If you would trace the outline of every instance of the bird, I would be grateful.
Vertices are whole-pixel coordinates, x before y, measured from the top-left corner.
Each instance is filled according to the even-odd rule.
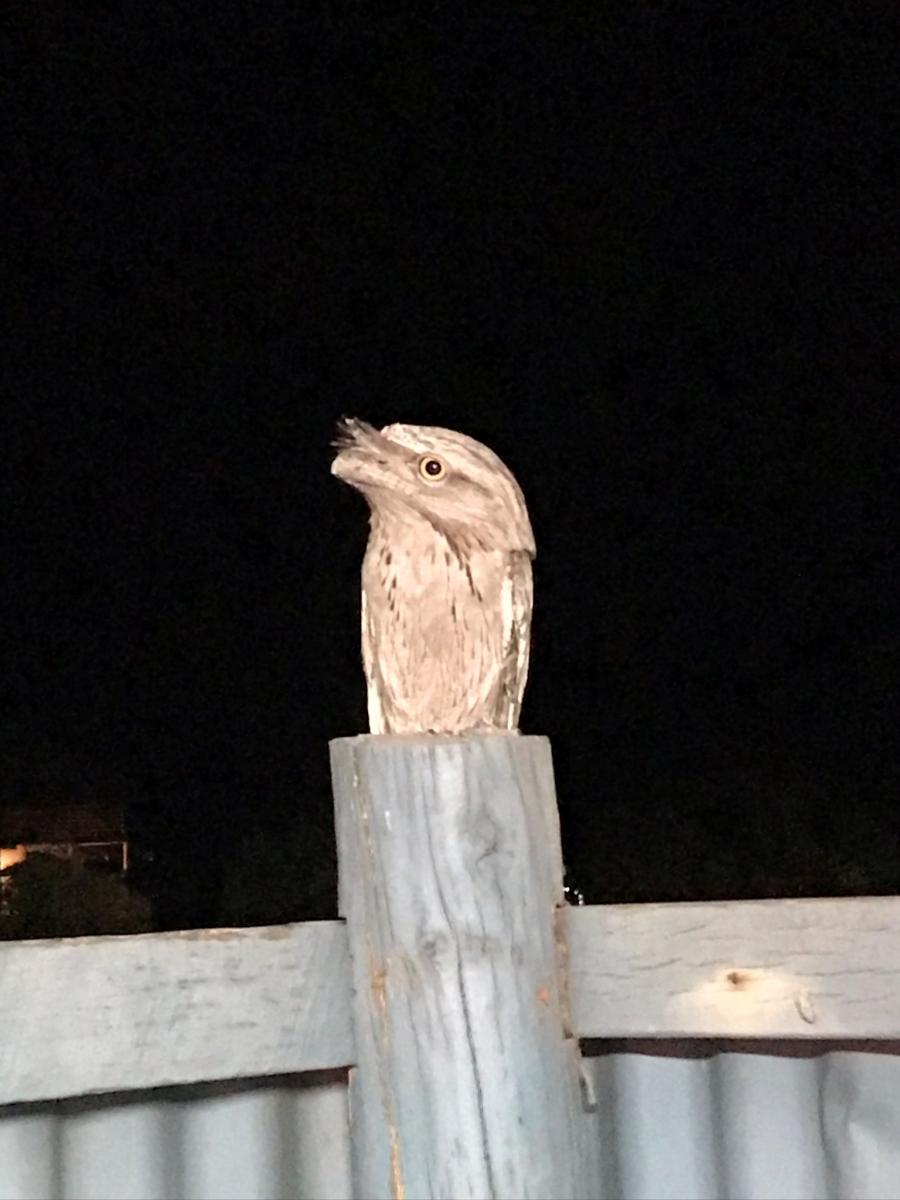
[[[513,474],[493,451],[471,437],[445,428],[397,423],[379,429],[359,419],[344,417],[339,424],[331,473],[361,493],[370,507],[370,531],[362,567],[362,654],[371,734],[517,732],[529,664],[535,542],[523,494]]]

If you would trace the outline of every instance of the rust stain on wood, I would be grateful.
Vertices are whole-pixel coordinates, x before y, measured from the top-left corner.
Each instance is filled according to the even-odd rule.
[[[242,928],[214,928],[212,929],[186,930],[171,931],[161,935],[165,940],[195,942],[220,942],[239,941],[253,935],[255,931]],[[151,934],[143,936],[156,937],[160,936]],[[289,930],[284,936],[290,936]]]
[[[386,982],[386,971],[383,969],[372,971],[371,976],[370,985],[373,996],[383,1016],[386,1010],[386,998],[385,994]]]
[[[370,941],[368,949],[370,987],[377,1014],[379,1047],[377,1053],[377,1062],[382,1102],[389,1140],[390,1186],[393,1200],[406,1200],[406,1190],[403,1176],[400,1144],[394,1109],[392,1088],[387,1068],[390,1040],[386,990],[387,974],[387,963],[379,967]]]
[[[554,935],[556,954],[559,1007],[564,1037],[569,1038],[574,1036],[572,1024],[569,982],[569,950],[566,935],[566,912],[568,907],[565,903],[554,908]]]
[[[745,971],[733,970],[727,973],[726,978],[727,982],[731,985],[734,990],[745,990],[753,984],[754,978],[752,974]]]
[[[402,1175],[402,1169],[398,1134],[395,1126],[392,1122],[389,1127],[391,1187],[392,1200],[406,1200],[406,1190]]]

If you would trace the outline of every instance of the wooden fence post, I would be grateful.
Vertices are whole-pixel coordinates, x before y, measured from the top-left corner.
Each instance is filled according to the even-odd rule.
[[[353,972],[356,1055],[350,1093],[354,1187],[357,1200],[520,1200],[590,1196],[577,1044],[568,1034],[557,911],[563,900],[561,854],[549,742],[545,738],[496,734],[470,737],[385,736],[339,739],[330,743],[338,841],[341,913],[347,920]]]

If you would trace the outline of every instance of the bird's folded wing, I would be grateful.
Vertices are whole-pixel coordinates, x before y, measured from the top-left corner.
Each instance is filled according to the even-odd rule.
[[[509,730],[517,729],[524,690],[528,672],[530,648],[530,631],[533,597],[533,586],[531,556],[525,552],[512,552],[508,572],[502,588],[501,607],[503,626],[503,644],[505,652],[504,723]]]

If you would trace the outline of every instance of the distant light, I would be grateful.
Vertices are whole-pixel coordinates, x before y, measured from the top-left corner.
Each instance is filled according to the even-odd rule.
[[[25,845],[18,845],[14,847],[0,848],[0,871],[4,870],[21,862],[28,856]]]

